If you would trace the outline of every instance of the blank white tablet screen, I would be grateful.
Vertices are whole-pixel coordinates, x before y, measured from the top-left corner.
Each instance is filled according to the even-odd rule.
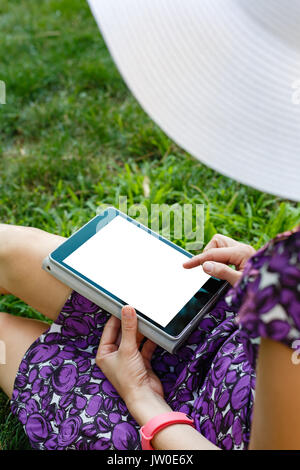
[[[163,327],[167,326],[168,324],[193,296],[206,282],[210,277],[203,271],[201,266],[188,270],[183,268],[182,264],[189,258],[184,254],[118,215],[64,260],[65,263],[86,277],[136,309]]]

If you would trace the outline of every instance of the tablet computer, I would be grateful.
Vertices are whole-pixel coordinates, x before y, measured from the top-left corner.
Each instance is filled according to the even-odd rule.
[[[117,209],[111,206],[94,218],[70,237],[44,260],[43,267],[63,282],[101,307],[120,318],[122,307],[127,304],[133,306],[137,312],[139,329],[143,334],[170,352],[174,352],[185,340],[202,317],[210,308],[227,286],[226,282],[211,277],[204,272],[201,266],[188,270],[181,265],[193,255]]]

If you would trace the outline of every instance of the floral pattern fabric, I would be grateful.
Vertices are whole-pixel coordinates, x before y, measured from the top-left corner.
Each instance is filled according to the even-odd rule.
[[[197,431],[222,449],[246,449],[249,443],[255,384],[255,360],[261,336],[273,338],[291,347],[293,341],[300,338],[300,231],[279,236],[254,255],[247,265],[240,283],[228,292],[201,321],[196,329],[177,353],[171,354],[158,347],[155,352],[152,361],[153,369],[162,381],[166,400],[174,410],[186,412],[194,418]],[[129,449],[140,449],[139,426],[128,412],[125,403],[95,363],[95,359],[101,335],[109,314],[74,291],[59,316],[46,333],[36,340],[26,353],[20,365],[16,379],[11,404],[12,411],[22,423],[34,449],[76,449],[80,450]]]

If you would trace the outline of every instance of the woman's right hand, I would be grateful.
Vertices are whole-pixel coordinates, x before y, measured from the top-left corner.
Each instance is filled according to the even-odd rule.
[[[207,245],[202,253],[195,256],[183,264],[186,269],[190,269],[200,265],[202,265],[204,271],[208,274],[217,278],[228,281],[232,285],[236,284],[242,275],[245,266],[248,260],[255,252],[254,248],[246,244],[238,242],[224,235],[216,234]],[[237,269],[232,269],[229,265],[233,265]]]

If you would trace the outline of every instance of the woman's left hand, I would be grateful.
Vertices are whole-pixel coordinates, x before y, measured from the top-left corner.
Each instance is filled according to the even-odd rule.
[[[135,310],[131,307],[127,306],[122,308],[122,321],[112,316],[107,323],[104,329],[100,343],[96,359],[97,364],[124,400],[130,413],[140,426],[145,425],[152,417],[171,412],[171,408],[163,398],[163,388],[160,381],[153,371],[150,364],[151,358],[156,346],[152,341],[147,340],[139,352],[139,347],[143,337],[137,333],[137,318]],[[152,440],[152,446],[157,449],[217,449],[214,445],[200,435],[198,431],[187,425],[176,424],[158,432]],[[121,328],[121,341],[119,341],[120,335]]]
[[[122,310],[122,321],[113,316],[109,319],[104,329],[100,343],[96,359],[96,363],[106,376],[124,400],[127,405],[134,403],[140,399],[145,400],[145,396],[154,395],[161,400],[163,396],[163,388],[160,381],[151,368],[151,357],[157,345],[148,339],[139,352],[139,347],[143,338],[137,332],[137,316],[135,310],[129,306],[125,306]],[[121,330],[121,340],[119,345],[120,331]]]

